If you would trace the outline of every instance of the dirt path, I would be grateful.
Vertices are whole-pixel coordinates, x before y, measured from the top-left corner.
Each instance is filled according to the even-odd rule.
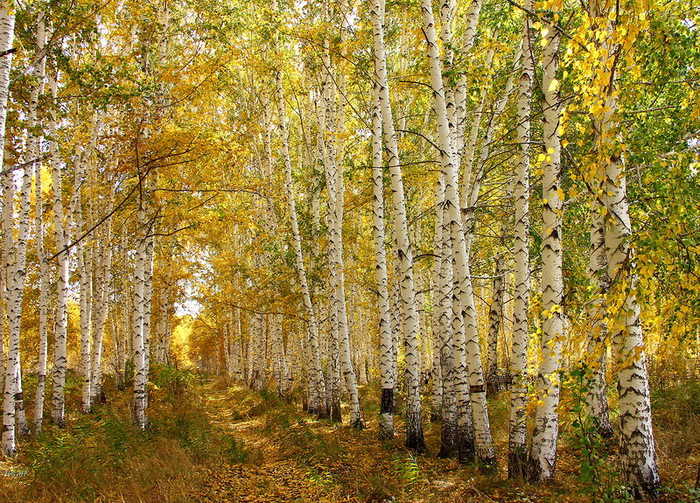
[[[259,404],[247,405],[245,397],[241,403],[236,403],[245,392],[232,394],[228,391],[214,391],[205,386],[203,390],[210,419],[216,426],[229,431],[240,447],[241,463],[225,464],[207,469],[205,486],[192,495],[194,500],[205,502],[267,502],[271,503],[286,502],[311,502],[338,501],[315,482],[307,467],[285,455],[282,448],[266,430],[266,417],[260,414],[250,415]]]

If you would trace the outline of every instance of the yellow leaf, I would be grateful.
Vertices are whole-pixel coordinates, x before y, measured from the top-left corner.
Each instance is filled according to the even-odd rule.
[[[548,92],[553,92],[557,90],[559,85],[559,83],[557,79],[552,79],[548,89]]]

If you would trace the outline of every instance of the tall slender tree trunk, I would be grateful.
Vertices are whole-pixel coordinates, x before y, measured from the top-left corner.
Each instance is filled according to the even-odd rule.
[[[146,415],[147,399],[147,389],[148,377],[145,354],[148,350],[144,328],[146,277],[145,279],[147,255],[146,249],[149,230],[147,226],[145,200],[140,198],[137,211],[137,223],[139,228],[137,240],[136,257],[134,276],[134,302],[132,324],[132,354],[134,369],[133,400],[133,416],[134,422],[139,429],[144,430],[148,427],[148,420]]]
[[[17,312],[16,288],[15,275],[12,269],[17,259],[13,244],[13,199],[14,195],[12,171],[5,170],[4,155],[5,135],[12,55],[12,48],[14,40],[14,6],[3,4],[0,8],[0,50],[3,54],[0,58],[0,136],[0,167],[4,172],[2,177],[3,193],[3,208],[2,212],[4,271],[6,294],[6,306],[9,337],[3,379],[4,380],[2,450],[5,455],[12,456],[15,452],[15,415],[17,384],[17,370],[19,366],[19,324],[21,312]],[[0,333],[3,339],[0,343],[4,347],[4,328]]]
[[[92,275],[93,271],[92,260],[92,249],[83,242],[76,244],[76,253],[78,261],[79,282],[80,330],[80,374],[82,381],[82,413],[89,413],[91,409],[90,399],[91,393],[92,362],[91,341],[91,319],[92,297]],[[85,222],[82,208],[79,202],[77,209],[77,227],[81,233],[90,226],[90,222]]]
[[[532,57],[532,45],[533,37],[530,17],[525,15],[522,38],[522,50],[518,88],[517,123],[517,139],[519,146],[514,185],[515,218],[514,241],[514,294],[511,370],[512,380],[509,431],[509,457],[508,474],[510,478],[522,478],[526,477],[527,457],[527,430],[526,425],[528,318],[530,288],[529,241],[530,224],[529,203],[529,194],[531,107],[532,89],[534,77],[534,63]],[[533,0],[527,0],[526,6],[532,10]]]
[[[65,426],[65,387],[67,363],[68,296],[69,278],[69,252],[67,248],[66,223],[64,219],[64,206],[62,196],[62,181],[61,164],[58,147],[58,135],[56,113],[52,107],[50,123],[50,148],[52,172],[53,205],[55,241],[57,250],[57,290],[56,313],[53,359],[53,387],[51,416],[52,422],[60,427]],[[50,79],[50,85],[54,102],[57,97],[57,74]]]
[[[413,255],[408,235],[408,228],[404,190],[394,123],[389,94],[384,43],[384,0],[373,0],[371,6],[374,46],[375,80],[379,86],[379,98],[382,111],[383,130],[388,154],[388,163],[391,182],[393,205],[393,226],[396,239],[399,270],[400,301],[402,307],[405,348],[406,396],[406,447],[420,451],[426,450],[423,432],[420,396],[420,377],[417,329],[417,312],[416,308],[413,267]]]
[[[470,392],[476,453],[480,460],[488,466],[495,464],[495,453],[491,436],[480,357],[477,331],[467,328],[466,320],[469,316],[470,277],[467,250],[460,212],[457,188],[457,175],[454,169],[452,149],[442,76],[442,70],[437,43],[431,0],[422,0],[421,7],[423,22],[423,31],[426,37],[428,54],[440,152],[440,158],[445,181],[445,196],[444,200],[445,210],[443,225],[449,224],[451,249],[453,259],[454,277],[454,295],[461,318],[465,320],[464,329],[460,324],[456,332],[466,330],[465,339],[465,348],[469,359],[468,363],[470,378]],[[454,316],[459,321],[460,317]]]
[[[466,327],[462,303],[464,299],[459,297],[459,286],[452,284],[458,280],[453,271],[456,266],[452,262],[452,253],[449,205],[445,204],[444,171],[438,183],[438,189],[443,192],[436,192],[436,206],[441,209],[435,225],[439,222],[441,231],[436,230],[435,245],[441,254],[439,270],[445,268],[442,277],[450,282],[444,285],[437,281],[435,287],[440,294],[439,305],[443,295],[448,295],[451,301],[444,304],[449,322],[446,326],[449,334],[441,336],[451,339],[453,365],[454,365],[453,377],[456,411],[456,447],[460,461],[471,461],[474,457],[475,449],[468,367],[467,368]],[[453,85],[453,61],[454,57],[452,33],[453,6],[451,0],[443,0],[440,7],[441,27],[440,36],[444,47],[443,68],[443,84],[453,172],[457,178],[461,162],[461,154],[464,144],[464,110],[459,108],[459,85]],[[468,53],[474,41],[476,26],[481,5],[480,0],[471,4],[465,39],[464,53]],[[445,329],[438,321],[435,325],[440,331]],[[466,78],[462,74],[458,82]],[[441,242],[438,246],[438,235]],[[441,374],[444,367],[440,366]]]
[[[103,393],[102,386],[102,361],[103,341],[107,317],[109,312],[109,287],[113,248],[112,243],[112,218],[108,217],[101,230],[101,238],[98,246],[93,296],[94,301],[92,325],[93,329],[93,349],[92,358],[90,407],[101,401]],[[108,214],[112,213],[114,197],[114,187],[112,187],[109,198],[109,202],[106,210]],[[116,333],[111,335],[116,338]]]
[[[544,118],[543,123],[544,145],[547,153],[544,165],[543,185],[543,205],[542,276],[543,330],[541,350],[542,356],[538,376],[537,396],[540,405],[537,409],[535,429],[533,435],[530,456],[531,480],[550,481],[554,479],[559,425],[558,409],[560,389],[558,372],[560,368],[561,350],[565,337],[562,308],[563,290],[562,261],[562,228],[563,192],[560,187],[561,181],[561,163],[560,118],[561,110],[559,86],[557,78],[560,34],[553,24],[547,24],[543,57],[543,75],[542,82]]]
[[[41,163],[37,162],[35,166],[35,201],[36,205],[35,218],[35,228],[37,251],[37,260],[39,265],[39,347],[37,369],[37,382],[34,409],[34,430],[38,436],[42,429],[48,352],[48,329],[47,325],[48,313],[48,279],[49,272],[44,243],[43,190],[41,168]]]
[[[589,269],[589,273],[594,283],[594,297],[589,310],[590,314],[591,332],[587,350],[586,366],[590,367],[591,373],[586,384],[589,389],[586,398],[586,413],[597,422],[597,431],[605,438],[613,438],[613,431],[609,416],[607,397],[606,370],[607,350],[607,324],[605,320],[607,312],[605,297],[608,292],[610,280],[607,269],[607,258],[604,231],[604,219],[602,215],[602,205],[596,197],[591,204],[591,217]]]
[[[41,139],[33,134],[30,137],[30,144],[29,155],[34,166],[35,186],[35,237],[37,249],[37,261],[39,265],[39,347],[37,367],[37,382],[35,398],[34,419],[34,431],[39,434],[42,428],[48,348],[48,329],[47,325],[48,311],[48,265],[44,245],[45,231],[44,233],[42,170],[42,163],[36,160],[38,156]],[[36,128],[38,121],[36,116],[39,96],[43,93],[45,73],[45,58],[43,52],[46,41],[45,14],[40,12],[37,19],[37,53],[41,55],[36,63],[34,71],[34,77],[37,81],[37,86],[30,99],[30,129]]]
[[[326,40],[323,55],[325,70],[322,83],[325,108],[319,120],[319,142],[325,169],[329,201],[330,238],[331,270],[331,286],[334,291],[332,298],[334,304],[332,308],[337,319],[338,349],[341,369],[350,400],[351,412],[350,425],[359,429],[364,427],[360,407],[356,374],[351,360],[349,338],[349,328],[345,290],[342,232],[342,227],[344,208],[344,186],[342,169],[337,165],[336,140],[336,132],[341,127],[338,114],[334,117],[332,108],[334,92],[331,82],[331,62],[329,49]]]
[[[502,310],[504,294],[504,273],[504,258],[502,254],[496,258],[496,263],[493,286],[492,298],[489,310],[489,328],[487,342],[487,396],[495,396],[499,390],[498,344],[503,314]]]
[[[377,284],[377,298],[379,314],[380,352],[380,372],[381,386],[379,438],[385,440],[392,438],[394,434],[394,417],[395,407],[394,394],[396,385],[392,362],[394,355],[390,305],[388,289],[388,276],[385,240],[384,205],[383,164],[382,147],[382,115],[379,99],[379,86],[375,83],[373,87],[372,155],[373,163],[373,234],[375,261],[375,276]]]
[[[299,232],[294,194],[294,186],[292,176],[292,167],[289,149],[289,138],[281,72],[277,72],[278,117],[282,138],[282,149],[285,173],[285,185],[290,217],[297,270],[302,291],[304,305],[308,319],[307,322],[308,338],[310,353],[309,361],[310,365],[309,374],[310,383],[309,390],[309,413],[322,416],[326,415],[324,399],[326,394],[325,383],[320,359],[319,336],[318,322],[315,313],[307,280],[301,245],[301,238]]]

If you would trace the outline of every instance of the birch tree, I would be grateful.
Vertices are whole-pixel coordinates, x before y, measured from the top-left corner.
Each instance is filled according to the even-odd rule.
[[[326,175],[326,183],[329,199],[330,238],[329,242],[331,259],[330,268],[333,309],[336,320],[339,357],[342,372],[350,399],[351,415],[350,423],[353,427],[360,428],[364,427],[360,409],[357,379],[350,355],[349,329],[345,291],[342,231],[344,204],[344,185],[342,169],[338,165],[336,147],[336,135],[341,126],[342,117],[333,113],[334,89],[331,85],[331,61],[327,38],[322,57],[325,69],[322,79],[322,93],[324,106],[319,121],[319,144]]]
[[[544,117],[543,122],[544,145],[546,152],[543,168],[543,205],[542,212],[543,228],[542,251],[542,292],[543,316],[541,350],[541,358],[537,382],[538,407],[530,454],[530,479],[538,481],[548,481],[554,479],[559,425],[558,411],[560,390],[558,371],[560,367],[561,349],[565,338],[562,307],[563,291],[562,260],[562,216],[564,195],[561,186],[561,141],[560,123],[561,109],[558,73],[560,33],[550,19],[543,30],[544,44],[542,59],[543,72],[542,83]],[[546,16],[553,17],[554,13],[550,12]]]
[[[57,264],[57,293],[53,359],[53,387],[51,413],[52,422],[60,427],[65,426],[65,385],[67,365],[68,296],[69,280],[69,250],[67,246],[66,223],[64,219],[65,214],[62,193],[62,184],[61,161],[59,155],[57,117],[55,105],[51,110],[49,123],[50,143],[50,160],[52,171],[54,233],[57,252],[56,256]],[[58,75],[51,75],[49,83],[54,101],[58,98],[57,85]]]
[[[282,139],[282,153],[284,162],[286,195],[290,218],[297,273],[299,277],[307,319],[307,336],[311,353],[309,357],[309,414],[325,415],[325,401],[326,389],[320,357],[318,320],[315,313],[307,280],[299,230],[294,193],[291,158],[289,151],[289,139],[284,97],[284,92],[281,73],[279,71],[276,76],[278,108],[278,117]]]
[[[455,298],[463,319],[467,316],[469,291],[464,288],[470,283],[466,243],[462,226],[457,189],[457,177],[454,169],[452,149],[444,93],[444,88],[431,0],[423,0],[421,4],[423,23],[423,30],[427,42],[431,81],[439,142],[441,166],[444,174],[445,186],[444,204],[447,212],[443,217],[449,219],[451,249],[453,260]],[[486,403],[485,391],[478,347],[478,337],[475,332],[468,333],[466,338],[467,344],[467,354],[472,358],[470,372],[470,393],[472,405],[473,423],[476,453],[480,460],[487,465],[495,464],[495,452],[493,446]]]
[[[417,330],[417,312],[416,308],[413,267],[413,255],[408,235],[408,228],[403,180],[389,93],[384,42],[384,0],[372,0],[371,7],[374,47],[374,60],[375,80],[379,87],[379,99],[382,112],[382,122],[385,142],[388,154],[387,162],[390,175],[393,206],[393,226],[396,239],[399,270],[400,301],[403,311],[403,330],[405,345],[406,389],[407,400],[406,409],[406,446],[417,451],[425,451],[420,398],[420,377]]]
[[[393,367],[394,352],[388,284],[387,260],[385,242],[384,207],[383,161],[382,148],[382,113],[379,100],[379,88],[376,81],[373,86],[372,147],[373,222],[373,235],[375,266],[375,278],[377,285],[377,297],[379,313],[380,353],[380,371],[381,387],[379,437],[382,441],[394,437],[394,414],[395,410],[394,393],[396,385]]]
[[[529,235],[530,229],[529,196],[531,117],[531,101],[534,76],[534,63],[532,57],[533,39],[531,21],[526,15],[523,23],[521,60],[519,71],[517,110],[517,131],[518,155],[515,173],[514,189],[515,215],[514,244],[514,297],[511,366],[512,381],[509,432],[509,456],[508,473],[510,478],[522,478],[526,476],[527,458],[527,440],[526,417],[527,383],[528,314],[530,289],[529,272]],[[526,7],[531,9],[533,2],[528,0]]]
[[[8,331],[8,342],[4,380],[2,450],[6,456],[13,456],[15,452],[15,423],[16,395],[19,391],[17,378],[20,371],[20,361],[19,344],[22,296],[24,283],[24,257],[22,257],[22,246],[26,247],[26,229],[23,237],[21,231],[15,245],[13,216],[14,202],[14,191],[13,170],[5,170],[4,155],[5,133],[14,37],[14,5],[3,3],[0,7],[0,86],[0,127],[1,141],[0,166],[3,170],[2,183],[2,218],[4,269]],[[23,214],[24,205],[29,203],[27,180],[31,183],[31,175],[26,167],[23,179],[20,213]],[[4,347],[4,328],[3,334],[1,343]],[[25,187],[27,191],[25,198]]]
[[[592,110],[597,126],[596,145],[603,183],[602,197],[606,212],[603,238],[606,250],[607,274],[611,282],[609,299],[613,300],[608,317],[611,321],[608,327],[615,349],[615,365],[617,372],[619,397],[621,470],[627,486],[637,498],[645,494],[655,499],[660,483],[653,432],[649,386],[639,305],[635,292],[637,277],[630,267],[634,251],[630,245],[632,230],[627,193],[627,181],[617,122],[618,96],[616,66],[612,61],[620,47],[611,45],[615,35],[615,24],[608,21],[617,17],[617,5],[609,1],[592,1],[589,9],[593,18],[608,20],[598,40],[602,40],[600,73],[594,81],[596,105]]]

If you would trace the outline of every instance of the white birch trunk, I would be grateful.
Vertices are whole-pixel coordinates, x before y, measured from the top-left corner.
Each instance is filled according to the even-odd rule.
[[[43,191],[41,177],[41,163],[35,163],[35,192],[36,210],[35,215],[37,254],[37,260],[39,265],[39,347],[37,369],[37,384],[35,397],[34,418],[34,430],[37,435],[41,432],[42,428],[48,353],[48,329],[47,325],[48,311],[48,276],[49,272],[44,245],[43,196]]]
[[[35,433],[39,434],[42,428],[48,348],[48,329],[47,325],[48,311],[48,276],[49,272],[44,245],[43,189],[41,176],[42,170],[42,163],[34,160],[38,156],[41,138],[31,135],[30,140],[32,147],[29,154],[33,162],[35,181],[35,235],[37,250],[37,261],[39,265],[39,347],[37,367],[37,384],[35,397],[34,418],[34,425]],[[37,126],[36,113],[38,106],[38,98],[43,91],[45,72],[45,57],[43,53],[35,63],[34,76],[37,81],[37,87],[30,100],[30,126],[33,130]],[[37,46],[37,54],[42,54],[46,42],[45,17],[43,12],[38,15],[36,40]]]
[[[649,386],[644,348],[644,341],[640,319],[640,308],[635,295],[636,276],[626,270],[629,264],[631,227],[626,191],[626,180],[621,160],[612,156],[606,167],[607,194],[606,205],[609,215],[606,227],[605,240],[608,247],[608,272],[614,285],[611,289],[614,295],[624,296],[624,301],[610,328],[616,351],[616,364],[618,379],[620,425],[620,457],[622,474],[635,496],[640,497],[644,493],[654,498],[660,485],[652,423]]]
[[[502,254],[496,258],[496,265],[494,277],[492,297],[491,303],[489,309],[489,329],[487,339],[487,371],[486,375],[487,391],[487,396],[495,396],[499,390],[499,380],[498,376],[499,372],[498,359],[498,343],[501,327],[501,320],[503,316],[502,310],[504,294],[504,258]]]
[[[80,241],[75,248],[78,261],[79,282],[80,332],[80,364],[79,373],[82,380],[82,413],[89,413],[91,409],[90,401],[92,368],[91,357],[91,325],[92,289],[92,250],[84,241]],[[77,227],[81,232],[90,227],[90,223],[85,224],[81,204],[78,202],[77,213]]]
[[[466,105],[468,88],[466,74],[463,74],[458,77],[457,83],[453,92],[455,101],[455,134],[456,142],[453,146],[455,154],[461,161],[464,147],[464,135],[466,124]],[[462,48],[462,54],[469,54],[476,38],[476,33],[482,5],[482,0],[472,0],[469,9]],[[480,112],[474,116],[474,122],[480,119]]]
[[[109,287],[113,248],[112,242],[112,218],[108,217],[103,224],[100,241],[97,245],[98,250],[93,290],[93,345],[91,377],[91,390],[90,403],[91,407],[102,400],[102,361],[103,341],[107,317],[109,312]],[[109,202],[106,210],[108,214],[112,212],[114,197],[114,187],[112,187]]]
[[[452,255],[450,236],[450,221],[447,206],[444,199],[444,183],[437,183],[443,190],[441,200],[435,209],[442,214],[441,218],[437,219],[440,223],[440,247],[433,252],[440,255],[440,267],[436,293],[437,301],[434,308],[438,313],[437,333],[440,341],[440,361],[442,385],[441,423],[441,445],[437,457],[451,457],[459,453],[457,397],[455,391],[455,349],[453,331],[456,327],[462,328],[460,303],[454,294],[454,285]],[[444,172],[439,175],[444,180]]]
[[[462,226],[457,189],[457,175],[454,170],[452,150],[442,76],[442,71],[437,42],[431,0],[422,0],[421,7],[423,22],[423,31],[426,37],[428,54],[440,152],[440,158],[445,181],[445,212],[443,225],[449,225],[454,274],[454,294],[464,325],[459,322],[461,316],[455,316],[457,332],[466,329],[465,343],[470,379],[470,394],[473,418],[474,439],[477,456],[485,465],[490,466],[495,463],[495,453],[491,436],[479,350],[478,333],[467,324],[471,283],[465,237]]]
[[[400,299],[403,312],[403,329],[405,345],[406,389],[406,446],[417,451],[425,451],[420,398],[420,378],[418,365],[419,361],[417,333],[417,312],[415,302],[415,292],[413,276],[413,255],[408,236],[408,228],[403,183],[397,142],[389,94],[384,43],[384,0],[373,0],[371,5],[374,45],[375,79],[379,86],[379,96],[382,112],[383,129],[388,155],[388,163],[391,181],[393,205],[393,225],[396,238],[399,270]]]
[[[13,199],[14,195],[12,170],[2,176],[3,194],[3,207],[2,214],[4,267],[5,287],[8,293],[2,292],[7,300],[6,306],[9,337],[3,379],[4,380],[2,450],[6,456],[13,456],[15,452],[15,396],[17,388],[16,376],[19,365],[19,324],[21,313],[17,312],[16,289],[13,266],[16,261],[16,254],[13,243]],[[4,155],[5,135],[12,55],[11,51],[14,40],[14,5],[0,5],[0,51],[4,54],[0,59],[0,151],[0,168],[5,171]],[[3,339],[0,343],[4,347],[4,330],[0,330]]]
[[[547,155],[544,165],[543,186],[543,205],[542,278],[543,330],[541,350],[542,356],[538,376],[537,397],[539,401],[530,455],[530,479],[538,481],[552,481],[555,474],[556,454],[559,421],[558,412],[560,386],[558,373],[560,366],[562,344],[565,338],[562,308],[563,285],[562,268],[562,227],[563,195],[561,188],[561,162],[560,122],[561,106],[557,76],[560,35],[553,25],[547,25],[545,38],[546,44],[543,51],[543,75],[542,82],[544,118],[543,123],[544,142]]]
[[[589,310],[590,328],[591,332],[587,350],[587,357],[583,363],[591,370],[591,375],[587,375],[588,380],[587,385],[589,389],[586,398],[586,413],[597,422],[597,431],[605,438],[612,438],[613,430],[610,422],[607,398],[606,369],[607,343],[607,325],[606,321],[607,309],[605,298],[608,292],[610,281],[607,269],[607,257],[605,239],[604,219],[602,215],[602,205],[596,197],[591,204],[590,252],[589,259],[589,273],[594,284],[593,298]]]
[[[534,78],[534,62],[532,58],[532,45],[533,37],[530,17],[524,15],[521,60],[518,87],[517,122],[517,140],[519,147],[514,186],[515,219],[514,240],[514,270],[513,274],[514,288],[512,346],[510,370],[512,380],[509,431],[509,457],[508,474],[509,478],[525,478],[527,471],[527,430],[526,426],[527,382],[528,315],[529,307],[530,285],[529,235],[530,227],[529,197],[530,193],[529,178],[530,168],[531,108],[532,90]],[[531,9],[534,0],[528,0],[526,6]]]
[[[379,438],[383,441],[394,437],[394,414],[395,410],[394,393],[396,385],[392,361],[394,356],[391,317],[388,287],[388,277],[385,241],[383,168],[382,141],[382,121],[381,108],[379,102],[379,89],[376,82],[373,86],[372,154],[373,169],[372,173],[373,195],[373,236],[375,263],[375,277],[377,284],[377,298],[379,317],[380,370],[381,390],[379,432]]]
[[[50,124],[50,146],[52,173],[53,203],[55,241],[57,250],[57,291],[56,314],[53,360],[53,387],[51,417],[53,423],[62,428],[65,424],[64,412],[65,406],[65,386],[67,362],[68,295],[69,277],[69,251],[66,247],[66,225],[64,219],[64,206],[62,198],[62,183],[61,164],[58,147],[58,137],[56,113],[52,108]],[[53,100],[57,99],[57,74],[50,79]]]
[[[294,197],[294,186],[292,176],[292,167],[289,149],[289,138],[281,73],[277,73],[278,118],[282,137],[282,150],[284,161],[286,193],[290,216],[297,271],[299,277],[307,319],[308,340],[310,348],[309,363],[309,377],[310,381],[309,392],[309,413],[321,416],[326,415],[324,399],[326,393],[323,372],[321,367],[319,345],[319,329],[306,276],[306,271],[304,263]]]
[[[146,397],[148,378],[146,363],[146,354],[147,349],[144,330],[145,300],[146,280],[145,275],[147,256],[146,248],[148,231],[146,219],[145,200],[139,199],[137,214],[137,224],[139,228],[137,240],[136,259],[134,274],[134,300],[132,324],[132,355],[134,367],[133,402],[133,414],[134,422],[139,429],[144,430],[149,426],[146,414],[147,401]]]
[[[324,74],[323,91],[325,106],[325,116],[321,114],[319,125],[320,137],[319,141],[326,173],[327,186],[329,198],[330,239],[329,243],[331,257],[331,283],[334,293],[332,300],[334,304],[333,309],[337,317],[339,358],[342,372],[349,397],[351,412],[350,425],[356,428],[364,428],[364,423],[361,414],[356,374],[351,359],[349,337],[349,328],[345,290],[342,233],[342,227],[344,208],[344,189],[343,174],[336,161],[336,131],[341,127],[338,122],[339,116],[333,122],[332,103],[333,88],[330,83],[330,50],[326,47],[323,54],[324,65],[327,69]]]

